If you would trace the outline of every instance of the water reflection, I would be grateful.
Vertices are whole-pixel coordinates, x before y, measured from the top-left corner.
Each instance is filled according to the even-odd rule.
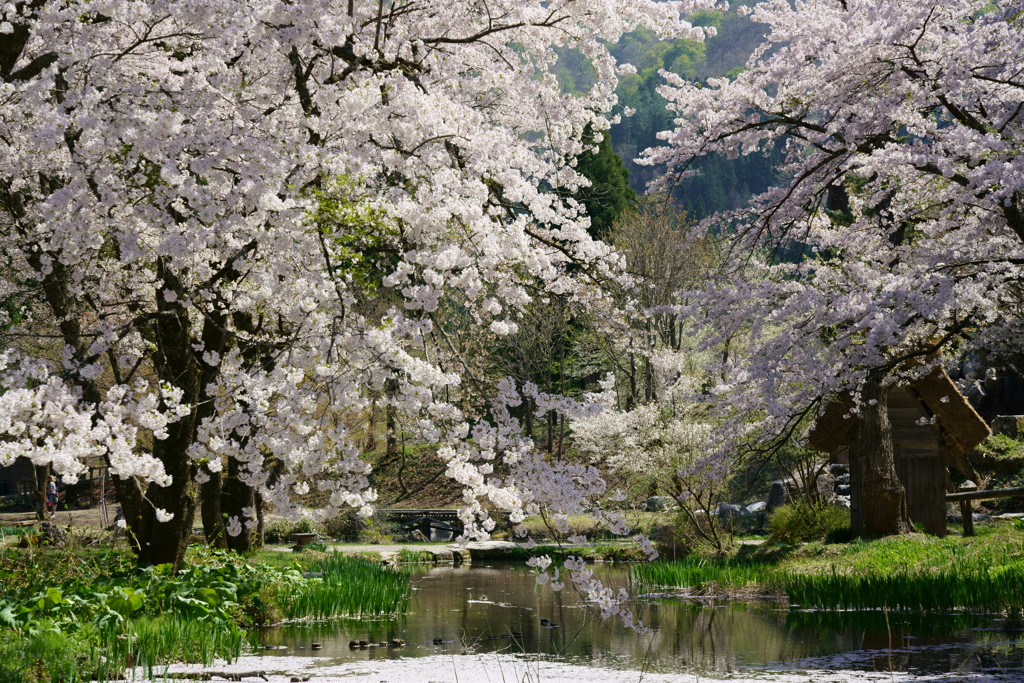
[[[1019,633],[1000,631],[991,616],[966,614],[929,616],[887,613],[827,613],[791,612],[774,603],[701,605],[670,599],[640,600],[635,609],[651,631],[641,636],[612,621],[603,621],[569,589],[557,593],[535,583],[534,576],[521,565],[464,568],[436,568],[414,574],[414,590],[409,613],[392,620],[335,622],[285,626],[260,634],[262,644],[285,648],[264,653],[329,657],[338,663],[465,653],[526,653],[543,655],[545,659],[617,669],[720,675],[768,671],[898,671],[921,675],[1001,672],[1024,677],[1024,656]],[[622,567],[601,567],[599,575],[610,586],[628,585],[628,573]],[[372,647],[350,650],[350,640],[385,643],[393,639],[406,640],[406,648]],[[323,643],[322,650],[311,651],[312,642]]]

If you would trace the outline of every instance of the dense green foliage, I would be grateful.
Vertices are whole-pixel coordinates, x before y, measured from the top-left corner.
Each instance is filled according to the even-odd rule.
[[[734,76],[763,37],[762,27],[733,12],[701,12],[692,18],[695,25],[714,26],[719,33],[703,43],[686,40],[661,41],[651,32],[641,29],[625,35],[611,50],[619,62],[634,64],[638,73],[622,78],[617,90],[620,105],[636,112],[611,129],[614,150],[624,159],[634,188],[641,192],[655,174],[657,169],[636,165],[633,160],[645,149],[663,144],[656,136],[659,132],[671,129],[674,116],[657,90],[664,82],[660,70],[672,72],[687,80],[704,81],[711,77]],[[694,166],[700,173],[679,183],[673,196],[691,218],[700,219],[715,213],[739,207],[753,194],[764,191],[776,178],[775,168],[779,160],[774,156],[749,155],[732,160],[713,155]]]
[[[602,137],[596,152],[586,153],[577,158],[577,170],[591,182],[591,186],[580,189],[575,198],[583,203],[591,219],[591,234],[599,238],[605,237],[616,218],[628,209],[635,206],[637,201],[637,193],[630,187],[629,174],[620,156],[613,150],[610,138],[607,134]]]
[[[618,189],[621,177],[637,192],[643,192],[657,169],[638,165],[634,161],[644,149],[662,144],[657,134],[673,128],[674,114],[667,109],[665,100],[656,90],[665,83],[660,71],[669,71],[689,81],[703,81],[712,77],[733,77],[743,66],[750,54],[763,37],[763,27],[733,12],[705,11],[690,17],[695,26],[713,26],[718,34],[702,42],[684,39],[663,40],[647,28],[639,28],[623,36],[610,50],[619,63],[634,65],[636,73],[622,77],[616,92],[622,111],[633,111],[611,129],[611,145],[623,164],[619,165],[604,147],[589,161],[585,155],[577,160],[582,174],[598,184],[607,183],[607,189],[598,189],[596,198],[585,192],[579,194],[592,218],[595,236],[602,237],[614,216],[620,213],[630,199]],[[700,161],[695,167],[701,174],[681,181],[673,195],[684,212],[699,220],[716,212],[738,208],[753,194],[764,191],[776,178],[775,168],[781,157],[753,155],[732,159],[714,156]],[[582,94],[593,86],[596,74],[588,60],[578,50],[566,49],[559,54],[556,74],[563,91]]]
[[[767,518],[770,541],[784,543],[796,543],[825,540],[829,536],[849,529],[850,521],[850,510],[837,506],[813,501],[801,500],[778,508]]]
[[[215,657],[231,659],[240,655],[246,627],[288,619],[393,614],[404,608],[409,594],[408,577],[372,563],[330,555],[310,558],[303,568],[292,562],[287,566],[247,563],[240,557],[221,551],[192,547],[187,568],[173,575],[169,564],[135,570],[127,553],[87,554],[67,568],[54,561],[69,553],[33,551],[29,559],[25,553],[9,550],[0,555],[0,578],[4,579],[5,593],[0,602],[0,680],[13,683],[53,681],[104,680],[121,676],[129,667],[140,666],[150,676],[155,667],[174,661],[211,663]]]

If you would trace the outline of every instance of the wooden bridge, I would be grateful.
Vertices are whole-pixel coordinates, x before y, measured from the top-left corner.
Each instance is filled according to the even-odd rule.
[[[380,521],[398,525],[405,531],[411,532],[418,529],[426,538],[433,538],[437,531],[450,532],[455,536],[462,534],[465,526],[459,518],[457,509],[378,509],[373,516]],[[491,516],[497,524],[496,528],[507,527],[509,523],[509,513],[502,511],[491,511]]]

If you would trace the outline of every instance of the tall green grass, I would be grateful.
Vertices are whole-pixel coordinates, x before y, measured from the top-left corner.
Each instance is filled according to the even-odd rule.
[[[235,659],[240,655],[243,643],[243,631],[232,624],[216,623],[163,616],[129,620],[121,627],[100,628],[88,623],[74,632],[63,631],[44,621],[25,633],[0,632],[0,680],[4,683],[72,683],[121,680],[132,667],[140,667],[144,678],[154,680],[170,662],[181,662],[211,664],[216,658]]]
[[[333,553],[306,566],[309,571],[322,573],[322,577],[289,586],[281,597],[287,619],[309,618],[322,619],[336,617],[352,617],[396,614],[407,607],[410,594],[409,575],[374,563],[346,557],[339,553]]]
[[[801,607],[835,610],[864,610],[882,608],[899,610],[942,611],[960,608],[997,611],[1024,604],[1024,560],[1013,564],[991,567],[956,568],[939,572],[915,572],[911,567],[899,573],[884,575],[816,574],[790,574],[778,573],[772,579],[772,583],[786,593],[792,603]]]
[[[240,656],[244,639],[244,632],[234,624],[221,622],[213,623],[173,616],[137,619],[129,621],[124,634],[105,634],[104,641],[108,653],[107,657],[114,661],[141,668],[144,676],[152,679],[159,670],[171,662],[180,662],[210,664],[217,658],[233,661]]]
[[[763,584],[771,577],[774,567],[765,561],[731,559],[719,560],[692,557],[670,562],[657,562],[633,565],[630,570],[631,579],[634,583],[650,587],[685,587],[699,589],[713,584],[722,588],[736,588],[756,584]]]
[[[711,560],[694,558],[635,566],[631,571],[632,582],[649,587],[732,588],[759,585],[767,592],[786,595],[793,606],[827,610],[864,610],[883,609],[928,612],[958,610],[1002,611],[1024,607],[1024,539],[1009,525],[972,538],[932,538],[894,537],[841,545],[810,545],[800,555],[777,563],[754,559]]]

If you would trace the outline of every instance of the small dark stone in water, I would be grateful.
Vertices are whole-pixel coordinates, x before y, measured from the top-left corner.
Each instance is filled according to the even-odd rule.
[[[322,643],[312,643],[311,645],[311,649],[315,650],[319,650],[323,647]]]
[[[513,631],[511,635],[514,638],[519,638],[523,636],[522,632],[514,631]]]
[[[395,648],[405,647],[405,640],[396,638],[390,641],[389,646]]]
[[[368,641],[362,640],[360,640],[358,644],[360,649],[364,649],[368,647],[369,645]]]
[[[433,642],[434,645],[439,645],[443,644],[443,639],[438,637],[439,638],[434,638],[432,642]]]
[[[551,623],[549,619],[547,618],[541,618],[539,623],[543,626],[547,626]]]
[[[379,647],[384,648],[388,647],[388,643],[384,641],[383,641],[378,644]]]
[[[552,624],[554,623],[550,624],[550,628],[555,629],[559,628],[561,627],[557,624]]]
[[[349,644],[349,648],[352,649],[356,649],[360,646],[359,645],[358,641],[354,640],[351,640]]]
[[[310,680],[310,676],[297,676],[297,675],[290,678],[291,683],[302,683],[306,682]]]

